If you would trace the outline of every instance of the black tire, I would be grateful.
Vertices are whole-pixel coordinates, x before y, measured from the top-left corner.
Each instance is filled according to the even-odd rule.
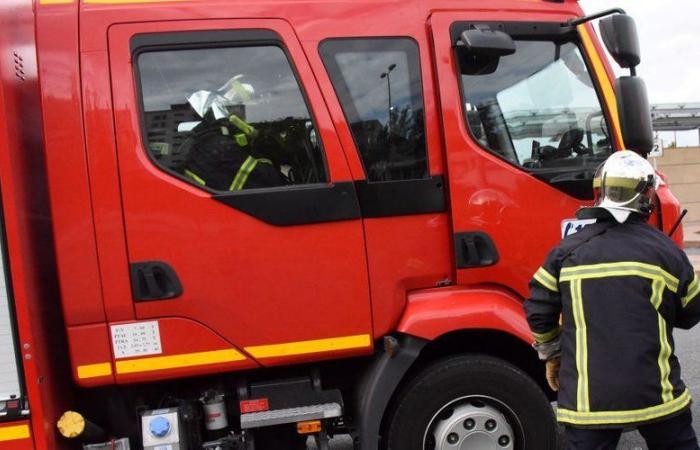
[[[441,419],[435,419],[437,412],[456,401],[469,401],[473,398],[486,398],[503,414],[514,433],[513,446],[516,450],[555,450],[557,446],[557,427],[552,407],[542,390],[526,373],[509,363],[493,357],[481,355],[462,355],[444,359],[432,364],[421,371],[400,391],[388,418],[384,423],[383,448],[387,450],[424,450],[424,440],[430,426]],[[466,398],[470,400],[457,400]]]

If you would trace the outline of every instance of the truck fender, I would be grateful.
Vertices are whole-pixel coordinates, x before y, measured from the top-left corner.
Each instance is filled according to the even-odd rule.
[[[533,340],[522,306],[522,301],[510,291],[494,286],[481,286],[469,287],[455,286],[451,287],[417,291],[409,294],[407,307],[396,331],[431,341],[452,331],[470,329],[487,329],[505,332],[518,338],[530,345]]]
[[[489,286],[467,287],[450,287],[416,291],[409,294],[408,303],[397,330],[400,334],[384,337],[384,347],[366,373],[358,391],[357,409],[359,450],[378,450],[381,424],[386,409],[397,387],[428,342],[453,331],[469,329],[486,329],[499,331],[515,336],[529,345],[533,342],[520,300],[513,294],[501,288]]]

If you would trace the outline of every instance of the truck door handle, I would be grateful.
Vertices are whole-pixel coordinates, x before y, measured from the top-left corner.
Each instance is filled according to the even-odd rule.
[[[455,253],[457,266],[458,269],[467,268],[485,267],[496,264],[499,258],[497,250],[491,238],[486,234],[482,232],[464,232],[454,234]]]
[[[161,261],[144,261],[130,264],[132,294],[134,301],[145,301],[169,299],[175,298],[181,295],[183,291],[180,281],[172,267],[166,263]]]

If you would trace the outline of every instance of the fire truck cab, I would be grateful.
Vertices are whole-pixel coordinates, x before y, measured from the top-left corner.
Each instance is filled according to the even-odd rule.
[[[0,450],[94,449],[196,450],[304,448],[310,435],[323,450],[331,435],[348,433],[360,449],[440,450],[462,445],[483,449],[555,449],[556,428],[548,390],[521,307],[530,279],[552,245],[584,223],[573,220],[576,209],[591,202],[594,170],[614,151],[627,147],[645,153],[645,131],[643,87],[616,82],[597,35],[576,1],[514,0],[309,1],[277,0],[9,0],[1,4],[0,183],[2,190],[4,284],[0,304]],[[654,224],[667,232],[679,214],[679,204],[665,185],[660,190]],[[630,36],[629,21],[610,34]]]

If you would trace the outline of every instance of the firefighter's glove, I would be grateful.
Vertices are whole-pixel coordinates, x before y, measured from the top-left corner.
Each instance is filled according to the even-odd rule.
[[[546,377],[548,384],[553,391],[558,391],[560,386],[559,381],[559,373],[561,361],[561,358],[558,356],[553,358],[546,361]]]
[[[534,344],[533,347],[538,353],[539,359],[542,361],[547,361],[556,357],[559,357],[561,352],[560,340],[560,336],[559,336],[547,342],[539,342]]]

